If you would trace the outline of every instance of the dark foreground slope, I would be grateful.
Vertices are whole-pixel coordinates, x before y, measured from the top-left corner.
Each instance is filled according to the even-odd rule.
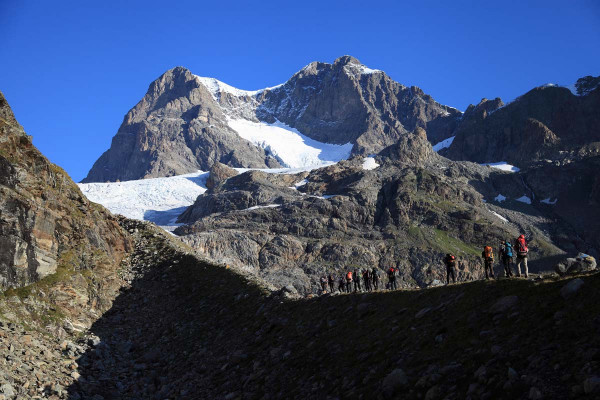
[[[135,241],[135,248],[113,278],[120,284],[120,294],[112,299],[112,307],[97,319],[90,330],[69,330],[67,338],[50,337],[42,324],[37,323],[39,297],[48,289],[38,283],[26,290],[12,291],[0,296],[0,307],[3,311],[26,310],[18,322],[7,323],[6,315],[0,315],[0,391],[6,398],[101,399],[340,399],[403,398],[450,399],[593,398],[598,382],[600,311],[600,275],[581,276],[584,285],[565,300],[560,294],[567,280],[534,282],[522,280],[481,281],[433,289],[319,297],[297,301],[286,300],[286,293],[270,294],[259,285],[225,267],[211,265],[190,255],[177,241],[151,224],[120,220]],[[60,280],[47,285],[60,287]],[[57,303],[54,310],[61,311],[63,306]]]
[[[324,296],[300,301],[286,301],[283,295],[267,295],[263,289],[228,269],[207,264],[181,252],[171,250],[162,236],[140,224],[136,228],[136,253],[131,259],[131,267],[138,275],[115,301],[113,307],[90,329],[100,340],[81,340],[79,351],[84,353],[77,359],[79,378],[69,389],[71,398],[130,398],[233,399],[420,398],[435,399],[492,398],[496,399],[541,398],[579,398],[585,389],[591,390],[600,357],[598,331],[600,327],[599,275],[583,276],[583,287],[567,299],[561,297],[561,289],[568,281],[533,282],[522,280],[481,281],[433,289],[357,295]]]

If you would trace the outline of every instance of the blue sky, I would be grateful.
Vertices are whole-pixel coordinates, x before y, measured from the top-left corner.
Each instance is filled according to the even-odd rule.
[[[600,74],[600,3],[594,0],[568,1],[507,1],[492,5],[477,1],[310,1],[290,2],[268,1],[119,1],[42,1],[0,0],[0,86],[19,120],[41,151],[78,181],[82,179],[94,162],[108,147],[126,112],[142,98],[151,82],[172,66],[183,65],[198,75],[215,77],[238,88],[252,90],[281,83],[312,60],[330,62],[344,54],[351,54],[369,67],[383,70],[400,83],[419,86],[439,102],[462,109],[484,97],[510,100],[535,86],[546,83],[571,84],[580,76]]]

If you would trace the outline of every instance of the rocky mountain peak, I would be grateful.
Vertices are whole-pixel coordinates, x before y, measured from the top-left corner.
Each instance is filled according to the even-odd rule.
[[[313,62],[292,76],[285,84],[263,90],[249,91],[237,89],[215,79],[196,76],[184,67],[176,67],[166,72],[151,84],[147,94],[127,115],[109,150],[96,162],[84,182],[107,181],[163,176],[193,172],[199,169],[208,170],[216,161],[232,167],[249,167],[260,168],[287,165],[273,150],[272,146],[260,136],[273,129],[267,125],[279,124],[323,144],[352,145],[351,155],[375,154],[394,143],[420,126],[434,137],[447,137],[448,123],[453,123],[457,110],[439,104],[417,87],[409,88],[394,81],[382,71],[366,67],[353,57],[346,55],[335,60],[333,64]]]
[[[10,124],[18,124],[13,113],[11,108],[5,98],[1,91],[0,94],[0,117],[5,123]]]
[[[362,65],[358,59],[349,55],[345,55],[340,57],[335,60],[333,65],[338,67],[343,66],[350,64],[353,64]]]

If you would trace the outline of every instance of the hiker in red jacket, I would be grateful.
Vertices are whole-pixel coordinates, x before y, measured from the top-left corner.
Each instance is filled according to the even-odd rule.
[[[486,246],[485,245],[483,253],[482,251],[482,257],[484,260],[484,267],[485,275],[486,279],[489,279],[488,272],[492,279],[495,279],[493,267],[494,257],[493,250],[491,246]]]
[[[346,292],[349,293],[350,293],[352,289],[353,277],[352,271],[348,271],[346,275]]]
[[[517,255],[516,259],[517,277],[521,277],[521,263],[523,263],[524,267],[525,278],[528,278],[528,263],[527,265],[528,248],[527,243],[523,234],[521,234],[515,241],[514,249],[516,250]]]
[[[392,290],[396,290],[397,288],[396,277],[396,273],[397,269],[392,266],[388,270],[389,289]]]
[[[447,286],[449,283],[450,276],[452,276],[453,282],[454,283],[456,283],[455,272],[456,259],[454,255],[448,253],[444,259],[444,262],[446,266],[447,278]]]

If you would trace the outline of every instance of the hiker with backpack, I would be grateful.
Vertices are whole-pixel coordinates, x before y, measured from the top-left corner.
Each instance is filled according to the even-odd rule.
[[[453,283],[456,283],[455,272],[456,259],[454,255],[448,253],[444,259],[444,262],[446,266],[447,278],[447,286],[449,283],[450,275],[452,275]]]
[[[327,287],[328,281],[326,276],[325,275],[320,278],[321,288],[322,286],[322,292],[325,293],[327,292]]]
[[[333,274],[330,273],[328,277],[328,282],[331,294],[332,292],[333,294],[334,290],[335,279],[333,275]]]
[[[494,257],[493,250],[491,246],[486,246],[485,245],[484,250],[482,253],[482,257],[484,260],[484,267],[485,275],[486,279],[489,279],[488,275],[488,271],[492,279],[495,279],[493,268]]]
[[[346,275],[346,292],[349,293],[350,293],[352,289],[352,285],[353,281],[352,271],[348,271]]]
[[[340,277],[338,283],[338,290],[341,294],[342,293],[345,291],[345,280],[343,275],[341,276]]]
[[[371,274],[368,268],[363,271],[363,278],[365,286],[365,290],[370,292],[372,290],[371,283]]]
[[[504,269],[505,274],[506,278],[514,276],[513,275],[511,268],[513,253],[513,249],[511,244],[507,240],[501,243],[499,252]]]
[[[372,272],[372,279],[374,290],[376,290],[377,292],[378,288],[379,280],[380,280],[378,271],[376,267],[373,267]]]
[[[354,272],[354,292],[358,292],[362,291],[361,286],[361,273],[360,269],[356,268]]]
[[[521,277],[521,263],[523,263],[524,267],[525,278],[528,278],[528,262],[527,264],[528,248],[527,243],[523,234],[521,234],[515,241],[515,249],[517,254],[516,261],[517,277]]]
[[[396,270],[393,266],[388,269],[388,279],[389,289],[391,290],[395,290],[397,289],[396,278]]]

